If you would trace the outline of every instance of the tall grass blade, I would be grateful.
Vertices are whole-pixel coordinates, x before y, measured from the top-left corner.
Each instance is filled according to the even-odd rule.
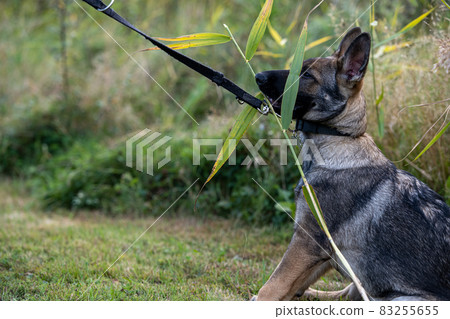
[[[271,52],[269,51],[258,51],[254,54],[258,56],[263,56],[275,58],[283,58],[284,56],[284,54]]]
[[[411,29],[419,23],[431,13],[436,8],[433,8],[431,9],[414,20],[408,24],[398,32],[403,33]]]
[[[321,38],[310,43],[305,47],[305,52],[311,49],[328,41],[334,37],[330,36],[326,36],[322,38]],[[285,65],[285,69],[291,68],[290,67],[294,59],[294,55],[293,55],[286,61]]]
[[[450,9],[450,5],[445,2],[447,1],[441,0],[442,3],[449,9]]]
[[[330,40],[334,37],[331,36],[327,36],[323,37],[310,43],[305,47],[305,51],[307,51],[313,48]]]
[[[228,159],[235,149],[237,144],[240,140],[250,124],[254,116],[257,112],[256,109],[248,105],[246,105],[241,112],[238,117],[222,148],[214,165],[211,173],[206,181],[204,185],[208,183],[220,169]]]
[[[319,225],[324,232],[330,242],[330,243],[338,258],[341,262],[347,273],[349,274],[362,297],[366,301],[370,301],[367,295],[358,278],[357,278],[350,265],[337,246],[334,241],[329,231],[325,221],[323,213],[321,209],[316,195],[314,191],[307,181],[304,180],[305,184],[302,188],[303,193],[309,207],[317,221]]]
[[[175,50],[180,49],[184,49],[194,47],[198,47],[222,44],[230,41],[232,39],[228,36],[223,34],[215,33],[195,33],[197,34],[186,35],[178,37],[172,38],[160,38],[162,37],[154,38],[161,41],[174,42],[176,43],[170,44],[167,46]],[[159,47],[152,47],[144,50],[140,50],[140,52],[144,51],[159,50]]]
[[[445,132],[449,127],[450,126],[450,122],[448,122],[435,136],[417,156],[414,160],[415,161],[419,158],[435,143]]]
[[[288,34],[292,31],[297,24],[299,20],[301,11],[302,11],[302,6],[303,5],[299,4],[296,9],[292,21],[287,28],[285,33]]]
[[[440,120],[444,117],[444,122],[445,124],[450,109],[450,105],[448,105],[444,112],[439,116],[439,117],[427,130],[418,141],[412,148],[400,161],[402,161],[406,160],[409,156],[418,146],[423,140],[428,133],[435,127]],[[446,99],[444,100],[432,103],[421,104],[410,107],[422,106],[431,105],[444,102],[450,99]],[[400,112],[405,109],[406,108],[401,108]]]
[[[414,27],[427,17],[436,8],[433,8],[428,11],[409,23],[398,32],[384,40],[374,45],[373,48],[376,48],[382,45],[395,39],[401,35],[405,33]]]
[[[247,43],[245,54],[247,61],[250,61],[254,55],[261,40],[265,32],[269,19],[272,10],[273,0],[266,0],[266,1],[261,11],[250,32],[249,37]]]
[[[174,42],[186,41],[199,40],[213,40],[218,39],[220,42],[221,38],[223,40],[227,39],[230,40],[230,37],[226,35],[218,33],[196,33],[189,35],[185,35],[173,38],[155,37],[155,39],[163,41]]]
[[[402,42],[397,44],[381,46],[378,50],[374,55],[375,58],[378,58],[384,55],[385,54],[393,52],[401,49],[404,48],[410,47],[413,43],[412,41],[408,41],[406,42]]]
[[[400,4],[397,4],[393,17],[390,24],[391,24],[391,28],[394,29],[396,28],[397,23],[398,19],[398,15],[400,8]]]
[[[381,92],[375,102],[377,108],[379,112],[378,113],[378,124],[379,136],[382,137],[384,136],[384,107],[381,103],[384,97],[384,88],[382,84],[381,88]]]
[[[221,4],[222,5],[217,6],[217,7],[212,14],[210,19],[209,26],[211,27],[216,25],[219,20],[223,15],[225,10],[225,6]]]
[[[273,28],[269,20],[267,26],[270,34],[274,40],[280,47],[284,47],[287,41],[287,39],[282,38],[280,34]]]
[[[376,72],[376,68],[374,54],[375,56],[374,50],[371,50],[370,57],[370,61],[369,68],[372,74],[373,92],[374,99],[377,99],[377,95]],[[370,19],[369,18],[370,26],[370,32],[372,44],[373,47],[373,45],[375,37],[375,25],[376,27],[375,18],[375,11],[374,0],[371,0],[371,4]],[[380,129],[380,111],[378,105],[375,100],[375,104],[376,116],[379,132],[380,137],[381,136]]]
[[[308,205],[318,224],[322,230],[323,231],[325,231],[321,219],[323,220],[323,213],[319,204],[318,200],[314,191],[311,186],[308,184],[302,187],[303,194]]]
[[[303,63],[307,37],[307,19],[303,26],[303,28],[298,41],[293,60],[285,87],[282,101],[281,114],[281,123],[283,129],[288,129],[291,122],[293,113],[294,107],[296,100],[299,87],[298,83]]]
[[[317,197],[307,181],[298,158],[287,134],[286,129],[283,129],[282,124],[276,116],[275,119],[288,143],[289,148],[295,160],[296,165],[299,171],[305,186],[304,191],[306,200],[320,226],[326,235],[332,247],[342,264],[349,274],[355,284],[363,299],[367,301],[369,300],[367,295],[359,280],[351,269],[351,267],[335,243],[329,232],[319,205]],[[300,75],[306,43],[307,25],[308,17],[316,8],[322,4],[324,0],[322,0],[309,12],[306,18],[301,35],[300,35],[293,64],[297,64],[300,68],[296,73]],[[227,26],[225,26],[229,33],[238,50],[246,61],[247,65],[253,74],[255,74],[248,60],[242,52]],[[220,168],[217,162],[214,166],[213,171],[208,179],[203,186],[202,189]],[[247,128],[249,123],[247,116],[242,116],[245,120],[245,124],[243,123],[239,125],[236,123],[232,131],[232,133],[236,126],[240,127],[245,126],[245,130]],[[292,118],[292,113],[295,100],[292,103],[292,107],[288,121],[288,127]],[[253,108],[251,117],[252,119],[256,112]],[[270,109],[274,112],[273,106],[269,103]],[[298,92],[298,85],[294,85],[297,89]],[[245,109],[240,116],[246,112]],[[293,84],[298,79],[298,75]],[[298,61],[301,57],[301,63]],[[286,88],[290,88],[286,86],[285,91],[286,93]]]

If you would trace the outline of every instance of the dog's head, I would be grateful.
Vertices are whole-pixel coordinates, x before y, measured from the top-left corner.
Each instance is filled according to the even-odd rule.
[[[370,34],[362,33],[360,28],[354,28],[345,35],[336,52],[332,56],[321,58],[312,58],[304,61],[299,81],[295,84],[299,86],[293,117],[316,122],[332,126],[345,133],[355,136],[363,134],[366,128],[365,103],[361,92],[363,79],[368,65],[371,43]],[[270,99],[277,113],[281,111],[281,102],[289,70],[275,70],[262,72],[256,75],[256,82],[263,93]]]

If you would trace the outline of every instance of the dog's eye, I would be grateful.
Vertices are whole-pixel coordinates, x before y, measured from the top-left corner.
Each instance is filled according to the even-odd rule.
[[[313,76],[308,72],[304,72],[301,76],[301,77],[306,78],[313,78]]]

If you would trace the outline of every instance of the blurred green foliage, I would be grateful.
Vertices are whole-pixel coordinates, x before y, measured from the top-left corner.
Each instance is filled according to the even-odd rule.
[[[152,45],[78,0],[82,7],[131,55],[132,59],[73,1],[19,1],[5,0],[0,3],[0,74],[0,173],[26,179],[31,191],[49,208],[65,207],[75,210],[87,208],[114,215],[121,214],[141,215],[162,213],[197,177],[201,181],[175,205],[183,212],[200,215],[211,214],[237,218],[252,223],[272,223],[278,225],[290,220],[253,181],[254,177],[272,196],[283,203],[293,203],[293,190],[299,177],[291,164],[279,166],[279,149],[266,145],[259,151],[270,166],[259,167],[225,166],[199,196],[197,212],[193,211],[193,203],[201,185],[210,173],[213,163],[204,160],[200,166],[192,166],[192,138],[225,138],[240,107],[231,96],[160,52],[136,52]],[[386,136],[375,140],[390,159],[401,159],[444,110],[440,106],[424,108],[398,116],[400,106],[438,101],[445,98],[448,75],[439,69],[437,73],[428,72],[436,59],[431,51],[436,49],[435,40],[448,35],[448,13],[437,0],[408,0],[376,3],[377,18],[376,40],[384,39],[430,8],[438,6],[426,24],[421,24],[397,42],[410,41],[412,47],[377,57],[377,81],[385,83]],[[115,1],[114,8],[138,27],[153,36],[171,37],[199,32],[225,32],[222,24],[227,23],[242,47],[263,2],[258,0],[208,1],[146,1]],[[258,54],[251,60],[255,71],[284,68],[292,53],[305,16],[314,4],[307,1],[275,1],[270,24],[287,42],[283,48],[267,32],[259,50],[279,54],[278,58]],[[326,2],[310,17],[308,43],[331,34],[333,39],[306,52],[306,58],[321,55],[331,45],[328,55],[338,44],[331,44],[356,20],[363,29],[368,30],[369,11],[362,15],[371,1]],[[125,140],[145,127],[172,137],[173,160],[152,177],[125,166]],[[185,53],[221,71],[228,77],[251,92],[258,92],[253,79],[232,43],[212,47],[189,49]],[[448,176],[448,137],[444,137],[418,161],[416,169],[404,162],[396,164],[412,172],[443,194]],[[254,143],[261,138],[280,138],[274,121],[270,117],[260,119],[245,135]],[[237,164],[249,154],[241,144],[237,147]],[[200,125],[195,124],[172,99],[178,102]],[[369,120],[374,120],[374,108],[369,104]],[[166,94],[146,73],[150,74],[170,95]],[[369,132],[376,132],[376,125],[369,124]],[[67,86],[63,80],[65,70],[68,76]],[[369,87],[367,101],[372,100]],[[424,179],[423,170],[430,176]]]

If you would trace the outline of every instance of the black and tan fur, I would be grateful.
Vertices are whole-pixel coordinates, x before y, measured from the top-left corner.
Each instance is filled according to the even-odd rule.
[[[307,180],[314,188],[324,213],[326,222],[336,243],[350,264],[369,296],[376,300],[450,300],[450,209],[439,195],[409,173],[398,169],[382,154],[370,136],[366,134],[366,106],[362,90],[362,84],[370,53],[370,36],[357,28],[348,32],[342,41],[338,50],[330,57],[310,59],[304,62],[295,109],[294,117],[330,126],[350,136],[337,136],[303,133],[302,139],[312,139],[325,162],[320,165],[313,161],[304,167]],[[321,292],[313,291],[307,288],[332,267],[345,274],[341,267],[335,263],[336,257],[308,207],[301,192],[302,180],[296,190],[296,222],[294,235],[282,260],[268,281],[254,299],[259,300],[289,300],[298,295],[316,295],[337,298],[361,299],[353,284],[339,292]],[[274,107],[279,111],[288,70],[261,72],[255,77],[259,87],[274,103]]]

